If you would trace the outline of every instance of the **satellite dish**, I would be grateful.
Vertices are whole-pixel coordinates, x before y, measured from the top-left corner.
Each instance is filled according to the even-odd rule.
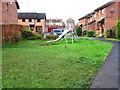
[[[110,12],[113,13],[114,12],[114,8],[110,9]]]

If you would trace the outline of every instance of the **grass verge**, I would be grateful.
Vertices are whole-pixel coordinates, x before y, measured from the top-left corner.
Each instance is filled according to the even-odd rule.
[[[81,88],[81,90],[85,90],[90,87],[92,81],[94,77],[98,72],[101,67],[105,61],[106,56],[108,55],[112,47],[112,44],[98,41],[94,41],[87,39],[79,39],[78,42],[74,42],[74,44],[71,44],[71,40],[69,38],[68,42],[70,43],[66,44],[65,41],[52,43],[51,45],[47,46],[46,45],[46,41],[34,40],[36,41],[28,40],[22,41],[18,44],[14,45],[8,45],[4,47],[3,47],[2,51],[3,67],[3,79],[2,77],[3,83],[3,88]]]

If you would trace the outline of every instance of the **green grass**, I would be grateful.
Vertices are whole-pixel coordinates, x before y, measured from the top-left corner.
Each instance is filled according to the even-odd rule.
[[[120,41],[120,39],[114,38],[104,38],[107,40],[118,41]]]
[[[84,90],[89,87],[93,79],[98,72],[100,68],[103,64],[105,61],[106,56],[108,55],[112,47],[112,44],[103,42],[88,40],[90,39],[79,39],[78,41],[73,44],[71,44],[71,40],[68,40],[70,44],[66,44],[64,41],[60,43],[60,42],[53,43],[53,45],[47,46],[41,46],[41,44],[45,44],[47,42],[38,40],[32,41],[28,40],[24,41],[22,41],[18,44],[14,45],[8,45],[4,47],[2,51],[3,59],[3,79],[2,77],[3,83],[3,88],[80,88]]]

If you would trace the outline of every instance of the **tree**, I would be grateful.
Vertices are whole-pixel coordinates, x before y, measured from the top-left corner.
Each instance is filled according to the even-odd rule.
[[[76,30],[77,35],[80,36],[81,36],[82,32],[82,28],[79,26]]]
[[[120,20],[119,20],[116,25],[116,30],[115,35],[116,33],[116,38],[120,38]]]

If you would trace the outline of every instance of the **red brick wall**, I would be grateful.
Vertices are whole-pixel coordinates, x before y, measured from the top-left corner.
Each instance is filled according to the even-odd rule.
[[[95,33],[95,22],[93,23],[88,26],[88,30],[93,30]]]
[[[9,24],[7,23],[12,24],[17,24],[18,15],[17,10],[17,8],[15,2],[12,2],[10,5],[10,2],[6,2],[2,2],[2,23],[6,23]],[[8,3],[8,11],[6,10],[7,4]]]
[[[118,16],[119,14],[118,18],[120,21],[120,0],[118,3]]]
[[[120,20],[120,0],[117,1],[109,6],[103,9],[104,13],[102,13],[102,10],[97,11],[95,12],[96,16],[96,18],[95,16],[96,22],[93,24],[89,25],[89,27],[85,26],[82,28],[85,30],[90,29],[88,30],[92,29],[90,30],[95,30],[96,33],[99,33],[104,32],[109,29],[111,28],[113,31],[114,33],[115,29],[115,25],[118,20]],[[97,21],[103,17],[105,17],[105,25],[99,27],[99,30],[97,30],[98,26],[97,25]],[[87,19],[87,18],[83,21],[84,20],[79,21],[80,25],[82,22],[83,25],[89,22]],[[110,11],[112,8],[114,11],[112,14]],[[94,20],[93,16],[91,20]],[[102,29],[103,27],[104,29],[105,30]]]
[[[118,2],[116,2],[106,8],[105,11],[105,18],[106,16],[105,23],[105,30],[109,29],[110,28],[114,28],[116,23],[118,20]],[[110,11],[113,7],[114,12],[112,14]]]
[[[2,23],[2,3],[0,1],[0,23]]]

